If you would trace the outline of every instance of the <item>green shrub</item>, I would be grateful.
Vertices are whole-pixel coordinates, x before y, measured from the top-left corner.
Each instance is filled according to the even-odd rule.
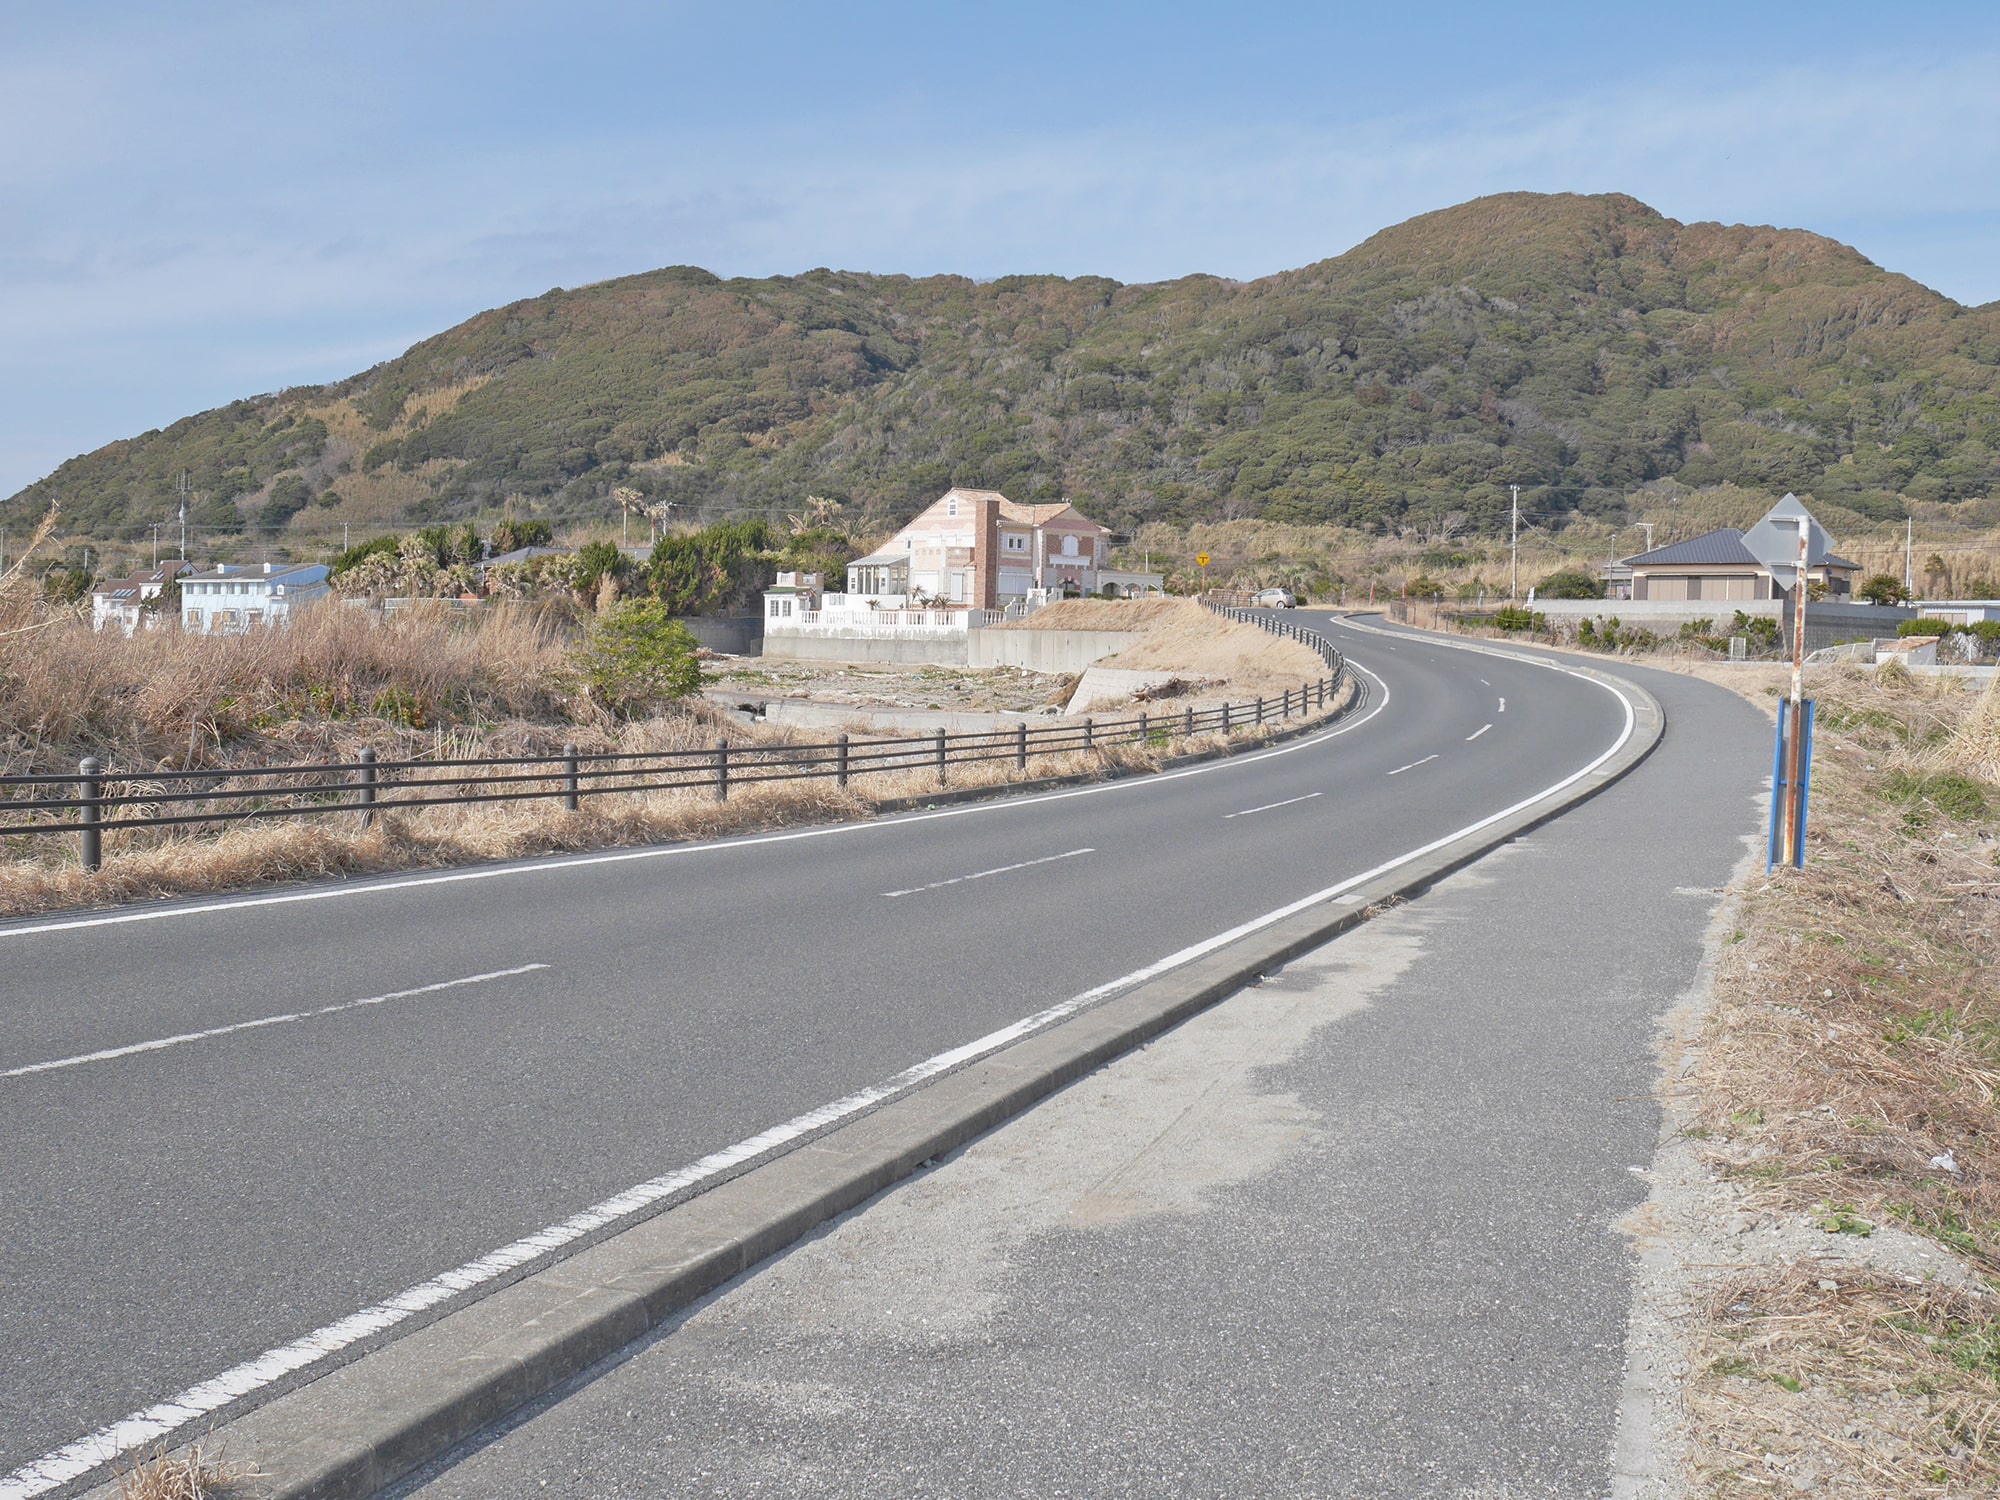
[[[1546,629],[1546,615],[1522,607],[1502,607],[1493,618],[1493,623],[1499,630],[1511,632],[1540,632]]]
[[[1901,580],[1888,573],[1878,573],[1867,578],[1856,591],[1856,596],[1864,602],[1876,605],[1892,605],[1902,603],[1911,597]]]
[[[1604,597],[1604,587],[1600,582],[1580,570],[1566,569],[1548,575],[1536,588],[1537,597],[1549,599],[1592,599]]]
[[[623,602],[595,618],[573,661],[592,699],[612,712],[629,717],[699,691],[702,679],[694,636],[659,600],[642,599]]]
[[[1958,628],[1953,623],[1936,619],[1921,618],[1904,622],[1898,626],[1897,637],[1941,637],[1951,634]]]
[[[399,539],[393,535],[384,535],[358,543],[337,554],[330,564],[330,578],[337,578],[374,556],[397,556],[400,545]]]

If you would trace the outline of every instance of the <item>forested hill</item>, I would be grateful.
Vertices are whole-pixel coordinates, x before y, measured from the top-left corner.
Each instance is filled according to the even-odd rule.
[[[1882,519],[1902,514],[1904,497],[1953,501],[2000,491],[2000,303],[1968,310],[1813,233],[1671,221],[1629,197],[1519,194],[1485,198],[1394,226],[1340,257],[1245,284],[1203,275],[1139,286],[1093,277],[919,278],[824,271],[752,281],[678,267],[543,296],[484,313],[353,379],[238,402],[78,458],[0,506],[0,520],[17,525],[56,501],[76,531],[135,526],[171,515],[178,474],[192,472],[198,524],[324,535],[330,522],[434,521],[476,514],[607,514],[618,485],[699,507],[794,507],[809,491],[849,502],[851,516],[898,521],[956,481],[1032,500],[1067,494],[1110,523],[1243,516],[1381,525],[1465,510],[1478,527],[1498,517],[1509,482],[1548,487],[1540,508],[1613,509],[1636,484],[1659,477],[1802,493]]]

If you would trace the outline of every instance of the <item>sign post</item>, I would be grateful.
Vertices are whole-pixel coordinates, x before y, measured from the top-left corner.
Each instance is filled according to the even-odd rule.
[[[1205,551],[1197,554],[1196,560],[1200,573],[1200,589],[1202,593],[1206,594],[1206,570],[1210,561],[1210,555]]]
[[[1780,703],[1774,764],[1772,808],[1767,851],[1767,873],[1780,864],[1803,869],[1811,766],[1813,703],[1802,696],[1810,565],[1815,541],[1822,552],[1830,550],[1828,539],[1794,495],[1789,494],[1743,537],[1744,545],[1781,587],[1789,583],[1792,624],[1792,669],[1789,699]]]

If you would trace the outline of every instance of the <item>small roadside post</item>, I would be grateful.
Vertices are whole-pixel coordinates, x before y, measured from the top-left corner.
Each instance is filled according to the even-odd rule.
[[[1802,869],[1805,862],[1805,837],[1810,790],[1814,703],[1802,695],[1806,613],[1812,554],[1830,552],[1830,540],[1794,495],[1789,494],[1743,536],[1743,544],[1781,587],[1788,588],[1792,606],[1792,668],[1789,698],[1780,702],[1774,758],[1772,806],[1767,847],[1767,874],[1781,864]]]
[[[1200,574],[1199,588],[1201,593],[1205,595],[1207,591],[1206,580],[1206,570],[1210,561],[1210,556],[1206,551],[1197,553],[1196,560]]]

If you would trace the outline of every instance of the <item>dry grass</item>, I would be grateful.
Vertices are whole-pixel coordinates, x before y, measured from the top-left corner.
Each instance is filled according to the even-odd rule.
[[[1139,641],[1102,664],[1119,669],[1181,672],[1227,684],[1230,695],[1272,696],[1326,675],[1326,666],[1316,652],[1299,643],[1274,636],[1260,628],[1221,617],[1191,601],[1134,601],[1134,607],[1159,604]]]
[[[1719,1498],[1809,1491],[1856,1500],[1904,1500],[1908,1497],[1992,1494],[2000,1475],[1999,1346],[1987,1301],[1943,1286],[1905,1284],[1893,1278],[1793,1270],[1735,1275],[1719,1283],[1700,1312],[1688,1406],[1698,1445],[1692,1477],[1699,1493]]]
[[[1007,622],[995,628],[1011,630],[1141,631],[1199,606],[1190,601],[1174,599],[1100,600],[1075,599],[1055,602],[1023,620]]]
[[[1763,883],[1744,898],[1740,928],[1719,962],[1691,1128],[1736,1203],[1775,1222],[1806,1223],[1858,1246],[1885,1225],[1924,1235],[1984,1277],[2000,1276],[2000,1138],[1993,1109],[2000,1086],[2000,870],[1996,864],[2000,788],[1992,784],[2000,700],[1944,680],[1840,669],[1813,674],[1808,689],[1821,705],[1807,869]],[[1688,1384],[1698,1477],[1709,1495],[1767,1493],[1780,1475],[1851,1497],[1990,1494],[2000,1487],[2000,1299],[1877,1275],[1836,1278],[1770,1268],[1728,1281],[1697,1323],[1698,1369]],[[1768,703],[1782,672],[1708,674]]]
[[[221,833],[145,829],[105,834],[103,869],[84,872],[73,840],[36,839],[25,844],[22,856],[0,866],[0,916],[230,890],[281,881],[332,878],[408,868],[441,867],[583,850],[702,839],[869,816],[883,803],[920,800],[946,788],[998,786],[1025,779],[1108,775],[1156,769],[1164,757],[1248,748],[1284,730],[1282,722],[1184,738],[1172,736],[1173,716],[1162,716],[1161,731],[1147,744],[1102,744],[1094,750],[1032,755],[1026,771],[1017,771],[1005,746],[990,761],[949,763],[942,782],[931,767],[857,775],[846,790],[829,779],[733,782],[726,802],[704,788],[586,796],[574,814],[562,808],[553,782],[547,800],[387,810],[365,829],[356,813],[227,826]],[[781,735],[716,722],[698,707],[605,733],[596,748],[641,751],[708,749],[720,735],[739,745],[750,739],[783,744]],[[858,751],[869,739],[865,728],[854,736]],[[1329,714],[1345,704],[1352,690],[1330,704]]]
[[[215,1451],[198,1442],[176,1453],[157,1448],[129,1468],[114,1468],[115,1480],[120,1500],[219,1500],[256,1475],[243,1466],[225,1463]]]
[[[530,610],[493,609],[454,619],[415,609],[378,622],[366,611],[324,606],[308,611],[286,628],[211,638],[168,629],[141,633],[129,642],[73,616],[48,619],[41,628],[0,638],[0,749],[11,772],[67,770],[88,753],[121,768],[196,768],[227,763],[253,752],[264,761],[322,760],[373,743],[379,751],[429,740],[444,729],[506,744],[533,739],[532,727],[597,722],[566,684],[564,640],[548,617]]]

